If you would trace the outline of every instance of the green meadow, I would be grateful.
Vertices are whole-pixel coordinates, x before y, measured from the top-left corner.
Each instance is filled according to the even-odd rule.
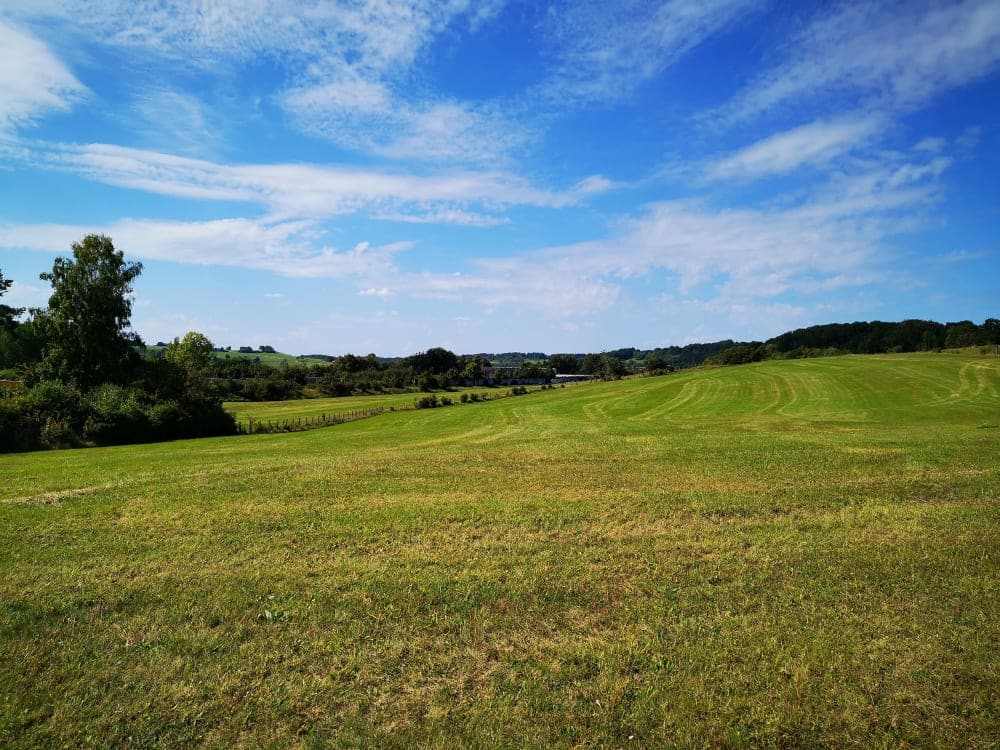
[[[251,418],[255,421],[280,421],[313,418],[381,408],[387,411],[413,409],[415,401],[429,394],[414,391],[390,394],[376,394],[356,396],[300,399],[294,400],[257,402],[227,402],[223,404],[245,427]],[[436,396],[449,398],[457,404],[460,400],[462,393],[474,394],[483,399],[503,398],[509,392],[509,387],[497,387],[455,388],[448,391],[438,391]]]
[[[303,432],[0,456],[0,747],[51,747],[367,747],[998,748],[1000,733],[1000,358],[972,355],[920,354],[780,361],[541,391],[515,398],[404,412]]]

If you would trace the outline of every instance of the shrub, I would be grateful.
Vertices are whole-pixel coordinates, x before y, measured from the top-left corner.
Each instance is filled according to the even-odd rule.
[[[147,411],[150,432],[158,440],[170,440],[183,436],[184,419],[185,415],[177,403],[173,401],[164,401],[152,405]]]
[[[416,409],[432,408],[439,407],[438,397],[433,393],[415,400],[414,403]]]
[[[440,384],[437,378],[428,372],[420,377],[419,384],[420,391],[428,392],[439,388]]]
[[[24,409],[22,399],[0,399],[0,451],[7,452],[30,450],[40,444],[40,433],[41,425]]]
[[[149,420],[145,413],[142,395],[135,390],[112,384],[106,384],[93,389],[87,394],[84,405],[88,413],[83,426],[83,438],[99,444],[116,444],[134,442],[142,442],[149,439]]]
[[[79,437],[67,422],[58,420],[48,416],[39,433],[39,441],[42,446],[56,449],[61,448],[78,447],[81,443]]]

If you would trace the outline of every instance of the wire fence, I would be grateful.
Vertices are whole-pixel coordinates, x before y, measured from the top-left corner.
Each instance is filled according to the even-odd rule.
[[[245,424],[242,420],[237,422],[237,427],[240,434],[254,434],[302,431],[340,424],[375,416],[384,412],[385,408],[381,406],[371,408],[355,410],[346,412],[281,419],[273,419],[249,418]]]

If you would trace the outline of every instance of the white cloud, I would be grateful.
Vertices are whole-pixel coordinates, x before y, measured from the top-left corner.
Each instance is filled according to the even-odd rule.
[[[127,115],[123,118],[131,129],[143,135],[145,143],[168,149],[172,152],[200,156],[212,154],[222,147],[224,126],[221,120],[204,102],[191,95],[179,91],[162,89],[144,89],[136,94]]]
[[[475,227],[491,227],[510,223],[508,218],[466,211],[456,208],[440,208],[432,211],[416,212],[411,213],[391,212],[376,214],[375,218],[386,221],[415,224],[446,224]]]
[[[322,244],[322,235],[312,222],[302,221],[271,224],[259,220],[241,219],[227,219],[207,222],[180,222],[125,220],[103,227],[89,227],[49,224],[0,225],[0,246],[62,254],[75,241],[88,233],[101,233],[112,237],[117,248],[131,258],[201,265],[218,265],[264,270],[290,277],[344,277],[388,274],[396,271],[392,256],[413,246],[410,242],[400,242],[379,246],[360,243],[350,250],[340,251]]]
[[[549,57],[554,61],[554,70],[535,92],[542,98],[560,103],[571,102],[583,103],[613,101],[628,97],[637,86],[661,73],[710,36],[715,34],[756,5],[748,0],[673,0],[669,2],[650,3],[639,0],[616,2],[571,0],[551,8],[543,25]]]
[[[961,0],[957,2],[855,3],[841,5],[831,14],[819,17],[790,43],[787,60],[763,73],[723,111],[729,118],[747,119],[786,104],[800,106],[807,100],[830,109],[856,105],[859,99],[884,108],[907,109],[919,106],[942,91],[969,83],[995,71],[1000,63],[1000,5],[994,0]]]
[[[16,308],[45,307],[52,292],[51,288],[36,284],[27,284],[15,280],[0,300],[0,304]]]
[[[380,69],[410,62],[423,46],[455,17],[467,12],[469,4],[466,0],[362,0],[350,3],[334,3],[323,0],[206,0],[197,3],[175,0],[37,0],[27,3],[6,1],[0,3],[3,12],[21,20],[76,27],[103,44],[157,54],[176,63],[214,68],[231,60],[242,61],[263,56],[278,60],[293,59],[315,65],[353,62],[359,68]]]
[[[265,207],[272,219],[317,218],[367,211],[376,216],[411,222],[443,222],[485,227],[505,221],[492,213],[512,205],[559,207],[574,204],[580,197],[572,191],[560,193],[538,189],[514,175],[490,171],[459,171],[427,176],[343,167],[296,164],[225,165],[209,161],[111,145],[36,144],[21,156],[37,165],[69,171],[106,184],[158,194],[200,200],[243,201]],[[470,206],[478,207],[478,211],[468,212]]]
[[[910,150],[912,160],[924,153],[926,161],[908,161],[899,156],[855,174],[838,176],[806,198],[776,206],[738,209],[716,208],[703,201],[679,200],[650,204],[642,213],[619,223],[617,232],[604,239],[507,256],[473,259],[459,272],[403,272],[393,263],[395,254],[412,246],[402,242],[376,247],[361,242],[348,251],[329,248],[316,222],[309,220],[234,219],[205,222],[122,221],[103,228],[45,225],[0,225],[0,246],[58,252],[89,231],[105,232],[131,257],[197,264],[211,264],[261,269],[288,276],[357,278],[360,295],[382,297],[395,294],[418,298],[457,301],[489,310],[534,310],[554,320],[582,320],[618,305],[629,281],[666,273],[679,299],[722,300],[731,305],[773,305],[781,295],[822,296],[833,291],[885,282],[888,258],[884,256],[886,239],[926,226],[924,216],[937,198],[936,179],[950,164],[949,157]]]
[[[381,116],[391,108],[393,96],[384,85],[375,81],[366,80],[353,71],[348,71],[338,79],[325,81],[311,85],[294,87],[282,96],[284,106],[301,117],[315,130],[321,132],[340,123],[334,118],[345,112],[366,116]]]
[[[55,57],[44,43],[0,19],[0,48],[3,52],[0,67],[0,134],[34,123],[40,117],[50,112],[68,110],[78,100],[86,94],[87,90],[61,61]]]
[[[496,162],[525,143],[529,137],[524,127],[503,114],[499,108],[482,105],[475,106],[453,101],[437,101],[413,108],[396,108],[401,117],[395,133],[372,146],[374,153],[397,159],[441,160],[477,163]]]
[[[861,146],[885,125],[885,121],[876,115],[815,122],[773,135],[709,165],[706,171],[707,178],[716,180],[735,179],[749,179],[769,175],[788,173],[805,164],[814,165],[822,164],[839,155]]]
[[[601,175],[591,175],[577,182],[572,189],[572,193],[581,197],[595,195],[614,189],[618,184],[611,180]]]
[[[391,159],[483,164],[507,159],[509,154],[524,145],[531,137],[529,130],[494,104],[465,102],[426,96],[397,96],[383,83],[363,79],[351,72],[349,80],[323,80],[288,91],[280,100],[300,129],[315,136],[355,149]]]
[[[0,2],[0,9],[26,23],[33,23],[69,40],[81,38],[114,48],[128,64],[181,66],[223,75],[254,62],[265,61],[279,71],[277,99],[304,131],[352,148],[391,158],[444,159],[463,162],[493,159],[525,140],[522,130],[493,108],[412,92],[411,68],[417,58],[446,28],[465,17],[473,30],[496,15],[501,3],[473,3],[468,0],[363,0],[347,3],[281,0],[246,2],[215,0],[197,3],[151,0],[40,0],[31,4]],[[188,99],[176,110],[164,109],[169,124],[179,118],[196,119],[201,112]]]
[[[914,146],[914,150],[932,153],[937,153],[941,151],[947,146],[947,142],[945,139],[938,137],[928,137],[923,139]]]
[[[667,273],[678,298],[756,310],[791,304],[774,300],[789,294],[819,299],[833,291],[882,283],[889,279],[886,240],[925,226],[924,214],[936,199],[935,179],[950,163],[942,156],[928,162],[884,164],[863,173],[834,180],[805,200],[772,208],[718,209],[700,201],[680,200],[651,204],[642,214],[620,224],[620,231],[605,239],[507,257],[478,260],[467,274],[425,274],[396,277],[395,287],[408,294],[479,304],[490,310],[508,306],[539,311],[550,319],[580,319],[600,313],[619,303],[627,281]],[[807,309],[798,304],[782,309],[788,320]]]

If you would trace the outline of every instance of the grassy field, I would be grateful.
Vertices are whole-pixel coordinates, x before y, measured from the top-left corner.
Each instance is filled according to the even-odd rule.
[[[245,425],[249,419],[260,420],[286,420],[312,418],[323,415],[341,414],[357,410],[366,410],[380,407],[386,410],[413,409],[415,400],[427,395],[421,392],[394,393],[341,397],[299,399],[265,402],[227,402],[223,406]],[[447,397],[458,403],[462,393],[476,393],[485,398],[503,397],[509,391],[509,387],[456,388],[450,391],[437,391],[438,398]]]
[[[927,354],[772,362],[543,392],[480,404],[386,414],[353,423],[305,432],[0,457],[0,747],[716,747],[997,748],[1000,735],[1000,359]]]

